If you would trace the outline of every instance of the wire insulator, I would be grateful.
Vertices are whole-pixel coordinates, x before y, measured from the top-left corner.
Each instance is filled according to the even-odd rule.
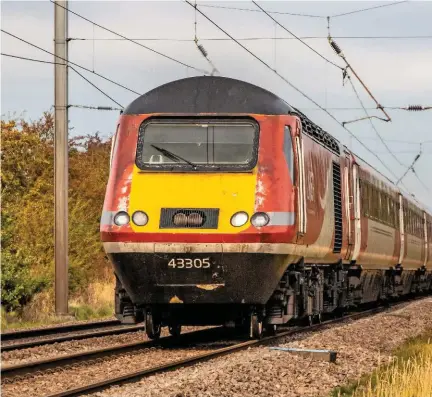
[[[337,55],[340,55],[342,52],[340,48],[335,41],[332,40],[334,39],[330,39],[329,41],[331,46]]]
[[[201,43],[200,45],[199,43],[198,48],[205,58],[206,56],[207,58],[208,53],[207,52]]]
[[[406,110],[411,111],[420,111],[424,110],[424,107],[420,105],[409,105],[406,109]]]

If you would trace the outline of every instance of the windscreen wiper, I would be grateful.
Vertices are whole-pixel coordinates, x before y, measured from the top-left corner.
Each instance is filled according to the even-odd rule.
[[[194,168],[198,167],[197,166],[197,165],[190,161],[185,159],[182,157],[166,149],[158,147],[158,146],[152,144],[151,146],[157,150],[161,153],[166,157],[172,160],[177,162],[182,161],[190,165]]]

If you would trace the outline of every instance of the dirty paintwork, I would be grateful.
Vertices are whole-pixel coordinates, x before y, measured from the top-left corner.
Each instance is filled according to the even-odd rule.
[[[268,91],[256,90],[257,96],[246,95],[239,84],[224,80],[224,84],[234,84],[223,99],[215,79],[195,78],[194,87],[201,96],[212,93],[207,102],[194,100],[192,95],[186,95],[183,102],[173,100],[177,89],[186,90],[186,82],[175,82],[177,88],[162,86],[159,94],[155,91],[135,101],[120,118],[112,151],[111,170],[107,187],[100,228],[102,240],[119,279],[134,303],[138,305],[157,304],[265,304],[271,296],[288,266],[304,259],[307,264],[357,264],[369,272],[360,277],[373,283],[379,279],[375,272],[401,264],[406,269],[415,270],[426,264],[432,266],[432,216],[404,197],[403,205],[414,209],[427,220],[422,237],[410,235],[404,231],[404,221],[394,227],[367,216],[362,206],[363,180],[389,195],[393,200],[398,201],[401,193],[398,189],[367,164],[327,135],[324,142],[303,128],[303,117]],[[233,118],[246,117],[254,120],[259,127],[257,165],[248,171],[201,172],[188,169],[181,172],[142,170],[136,164],[137,144],[142,123],[150,118],[171,117]],[[161,208],[218,209],[218,222],[215,228],[160,228]],[[130,216],[137,210],[146,212],[150,221],[143,227],[131,223],[117,227],[112,220],[118,211],[126,211]],[[250,218],[256,211],[269,214],[269,225],[258,228],[250,224]],[[238,211],[247,212],[249,219],[243,226],[235,227],[230,224],[231,216]],[[292,142],[293,168],[289,170],[285,142],[287,128]],[[166,109],[155,110],[160,93],[166,98]],[[172,258],[180,259],[181,267],[173,269],[168,266]],[[371,301],[377,298],[379,287],[363,299]],[[335,200],[335,192],[340,183],[340,202]],[[202,263],[211,263],[211,269],[202,269]],[[203,84],[208,84],[207,91],[198,89]],[[340,171],[339,181],[335,175],[335,169]],[[335,228],[340,221],[339,237]],[[334,209],[340,208],[340,220]],[[261,105],[258,98],[267,98]],[[182,267],[187,262],[192,268]],[[138,109],[151,109],[147,113]],[[268,111],[260,113],[261,108]]]

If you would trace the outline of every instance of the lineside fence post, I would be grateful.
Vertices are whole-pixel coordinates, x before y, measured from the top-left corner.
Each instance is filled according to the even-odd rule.
[[[68,18],[67,13],[68,1],[58,1],[65,9],[54,4],[54,26],[55,66],[55,136],[54,140],[55,166],[55,307],[56,315],[68,315],[68,70],[67,61],[62,61],[68,59],[68,46],[67,37],[68,29],[67,22]]]

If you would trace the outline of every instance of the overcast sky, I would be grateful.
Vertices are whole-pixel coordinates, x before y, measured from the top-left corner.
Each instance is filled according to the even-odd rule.
[[[334,37],[371,36],[430,36],[426,38],[371,39],[361,38],[336,38],[337,42],[354,68],[384,106],[405,106],[411,104],[432,105],[432,2],[405,2],[397,5],[331,18],[331,32]],[[258,9],[252,2],[198,2],[198,7],[221,27],[236,38],[292,38],[288,40],[254,40],[240,42],[343,122],[365,116],[362,110],[342,110],[333,108],[360,108],[360,104],[349,84],[342,85],[342,73],[296,40],[261,12],[256,12],[207,7],[207,5]],[[159,39],[139,42],[194,67],[210,70],[209,65],[193,44],[195,11],[182,1],[159,2],[69,1],[69,9],[130,38],[139,39]],[[367,120],[348,125],[354,134],[376,153],[391,170],[392,174],[334,121],[235,43],[229,40],[205,40],[228,38],[198,13],[197,18],[197,35],[222,75],[247,81],[272,91],[294,106],[300,108],[313,120],[393,180],[406,170],[386,150]],[[160,56],[137,45],[123,40],[99,40],[119,38],[69,13],[69,37],[89,40],[70,40],[69,59],[141,93],[167,82],[201,73]],[[53,66],[3,57],[1,61],[1,117],[24,112],[27,119],[36,119],[53,105]],[[419,142],[430,141],[423,145],[423,153],[416,165],[417,175],[431,192],[432,188],[432,111],[412,112],[389,110],[393,122],[373,121],[376,127],[400,161],[408,166],[419,151]],[[327,16],[388,3],[367,1],[313,2],[260,1],[260,5],[269,11],[325,16],[317,18],[280,14],[272,14],[278,21],[298,36],[322,37],[305,41],[334,63],[343,64],[327,43]],[[1,28],[52,52],[54,5],[48,1],[1,1]],[[69,114],[71,133],[79,135],[98,131],[108,138],[114,131],[118,113],[71,108]],[[72,71],[69,71],[69,100],[71,105],[117,106]],[[1,33],[1,52],[51,61],[53,57]],[[85,71],[79,71],[123,106],[135,99],[136,95]],[[410,172],[402,182],[423,203],[432,206],[431,194]],[[369,109],[375,105],[356,81],[361,98]],[[371,115],[383,116],[377,110],[370,110]],[[160,39],[190,40],[186,41],[164,41]]]

